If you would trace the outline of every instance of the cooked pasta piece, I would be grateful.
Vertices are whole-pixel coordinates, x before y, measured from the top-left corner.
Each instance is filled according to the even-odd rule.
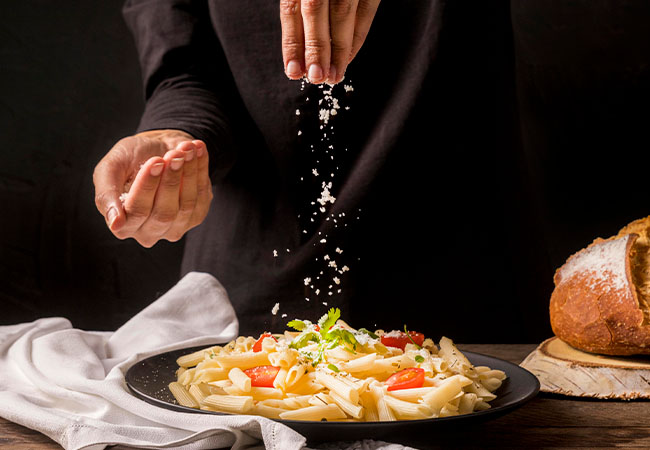
[[[438,346],[419,333],[407,334],[396,331],[386,334],[381,329],[373,333],[364,329],[356,330],[339,320],[340,312],[331,308],[316,324],[301,319],[288,322],[297,332],[288,331],[281,335],[262,334],[260,338],[240,336],[225,345],[208,347],[178,358],[177,380],[169,384],[170,390],[180,405],[207,410],[239,414],[253,414],[282,420],[379,421],[412,420],[467,414],[489,408],[506,376],[505,372],[482,366],[475,367],[449,338],[443,337]],[[417,337],[422,344],[418,346],[411,336]]]

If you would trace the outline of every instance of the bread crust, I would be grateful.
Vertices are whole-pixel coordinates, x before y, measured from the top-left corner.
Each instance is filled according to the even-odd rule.
[[[644,313],[640,305],[638,291],[633,282],[631,262],[631,251],[640,234],[629,232],[629,225],[616,236],[609,239],[596,239],[591,245],[571,256],[563,266],[557,270],[554,277],[555,287],[550,300],[550,316],[553,332],[561,339],[574,347],[588,352],[615,355],[650,354],[650,325],[644,323]]]

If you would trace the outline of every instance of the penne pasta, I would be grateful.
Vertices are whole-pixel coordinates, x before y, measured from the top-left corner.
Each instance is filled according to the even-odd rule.
[[[433,410],[425,404],[413,403],[398,399],[389,395],[385,395],[384,400],[388,406],[394,413],[397,418],[401,419],[412,420],[429,418],[433,416]]]
[[[475,367],[449,338],[443,337],[438,346],[418,333],[409,335],[396,331],[385,333],[380,329],[373,333],[364,329],[356,330],[338,319],[340,312],[331,308],[319,321],[318,327],[309,321],[295,320],[288,324],[299,330],[272,337],[266,333],[259,338],[240,336],[225,345],[208,347],[179,357],[176,381],[169,384],[169,389],[179,405],[211,411],[259,415],[274,419],[320,421],[367,421],[371,422],[424,419],[467,414],[489,408],[507,375],[503,371],[484,366]],[[404,339],[398,349],[395,339]],[[419,336],[421,346],[413,338]]]
[[[205,359],[205,355],[218,351],[222,347],[214,346],[203,349],[197,351],[190,354],[181,356],[176,360],[177,364],[181,367],[192,367],[197,365],[197,364]]]
[[[214,357],[222,368],[229,369],[237,367],[243,370],[259,366],[268,365],[270,364],[267,353],[261,352],[253,353],[249,352],[244,353],[239,353],[221,354]]]
[[[331,405],[315,406],[311,406],[291,411],[288,411],[280,414],[280,419],[291,420],[305,420],[316,421],[327,420],[344,419],[347,417],[343,411],[335,404],[329,404]]]
[[[243,414],[249,412],[253,406],[253,398],[250,396],[226,395],[210,395],[204,399],[202,405],[213,408],[219,411],[237,413]]]
[[[182,406],[196,408],[200,405],[195,398],[183,387],[183,385],[177,382],[173,382],[168,385],[169,389],[179,404]]]
[[[244,392],[251,392],[251,380],[239,367],[233,367],[228,373],[228,377],[236,388]]]

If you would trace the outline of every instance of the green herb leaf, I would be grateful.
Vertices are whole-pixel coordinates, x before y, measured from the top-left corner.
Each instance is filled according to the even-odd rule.
[[[335,325],[336,321],[340,318],[341,314],[339,308],[330,308],[327,314],[322,316],[319,320],[318,323],[320,330],[321,335],[325,336],[331,327]]]
[[[306,325],[304,321],[296,319],[295,319],[288,322],[287,326],[292,328],[298,331],[302,331],[305,329]]]
[[[407,336],[413,345],[414,345],[419,349],[423,348],[422,347],[414,342],[410,335],[410,334],[407,329],[406,325],[405,323],[404,328],[405,332]]]
[[[315,332],[311,331],[309,332],[304,332],[296,337],[292,341],[289,345],[290,348],[297,349],[304,347],[310,343],[308,342],[319,342],[319,337]]]
[[[420,355],[416,355],[414,359],[415,359],[416,362],[420,363],[424,362],[425,358]]]
[[[379,339],[379,336],[374,333],[370,331],[365,328],[361,328],[357,331],[360,332],[364,333],[368,335],[372,338],[375,339]]]
[[[323,336],[325,340],[333,342],[343,343],[347,344],[355,350],[358,343],[353,333],[345,329],[337,328],[339,329],[333,329],[329,331]]]
[[[328,366],[327,367],[331,370],[337,373],[341,372],[340,371],[334,364],[328,364]]]

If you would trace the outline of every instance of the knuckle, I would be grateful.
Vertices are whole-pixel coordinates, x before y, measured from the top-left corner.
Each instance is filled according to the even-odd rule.
[[[381,1],[377,0],[375,2],[368,0],[360,0],[357,6],[357,16],[365,16],[369,15],[376,9],[380,2]]]
[[[212,202],[213,197],[213,193],[211,188],[210,188],[208,184],[205,184],[201,183],[197,185],[197,197],[200,198],[206,198],[208,203]]]
[[[136,241],[142,246],[146,248],[150,248],[154,246],[157,241],[157,239],[153,239],[148,237],[135,237]]]
[[[168,177],[168,178],[162,181],[162,185],[167,189],[176,189],[180,187],[181,183],[181,177],[176,175],[174,176]]]
[[[329,45],[329,43],[322,39],[315,38],[305,39],[305,49],[308,57],[310,54],[314,55],[323,52]]]
[[[152,212],[151,220],[160,224],[170,224],[176,219],[177,215],[177,211],[161,210]]]
[[[321,12],[325,5],[325,0],[302,0],[301,4],[302,12],[309,14],[315,14]]]
[[[283,51],[288,52],[298,53],[302,51],[303,44],[302,40],[295,36],[283,36],[282,41],[282,45]]]
[[[195,197],[191,197],[193,198],[182,199],[180,203],[179,215],[180,214],[191,213],[195,207],[197,203],[197,201]]]
[[[95,198],[94,197],[95,204],[98,210],[103,214],[104,212],[103,210],[105,202],[106,195],[105,191],[101,193],[96,193]]]
[[[157,181],[155,178],[149,176],[143,181],[145,182],[138,184],[137,189],[138,193],[142,194],[146,194],[148,195],[157,190],[158,186]]]
[[[351,44],[346,41],[337,39],[333,39],[331,43],[331,48],[333,53],[337,53],[341,55],[347,56],[350,54],[351,50]]]
[[[354,32],[353,33],[353,41],[358,43],[359,48],[367,36],[367,30],[362,30],[355,28]]]
[[[116,230],[118,231],[113,231],[114,236],[117,238],[121,240],[124,240],[132,236],[125,230]]]
[[[150,211],[146,210],[142,208],[135,208],[127,211],[127,217],[131,220],[135,221],[136,222],[142,221],[149,217]]]
[[[294,16],[299,13],[299,9],[300,1],[298,0],[280,0],[280,11],[282,15],[287,16]]]
[[[351,13],[353,8],[353,4],[352,0],[330,0],[330,16],[336,19],[347,18]]]
[[[171,242],[176,242],[182,239],[185,233],[181,231],[174,231],[165,236],[165,239]]]

